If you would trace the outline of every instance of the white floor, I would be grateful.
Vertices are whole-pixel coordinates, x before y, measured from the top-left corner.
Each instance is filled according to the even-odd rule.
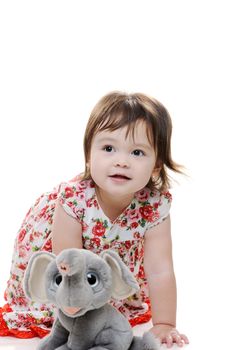
[[[36,338],[25,340],[18,339],[11,337],[1,337],[0,340],[0,349],[3,350],[32,350],[36,349],[37,346],[39,342],[39,340],[40,339]]]
[[[0,338],[0,349],[3,350],[35,350],[40,340],[37,338],[36,338],[25,340],[18,339],[10,337],[3,337],[5,338]],[[185,349],[190,350],[195,349],[190,345],[186,346],[185,346],[181,349]],[[169,349],[175,350],[180,349],[175,345],[171,348]],[[166,347],[164,345],[160,348],[162,349],[166,349]],[[197,349],[200,350],[201,350],[201,348]]]

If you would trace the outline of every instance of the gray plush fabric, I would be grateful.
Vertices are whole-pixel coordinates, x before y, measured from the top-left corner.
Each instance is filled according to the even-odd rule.
[[[133,275],[115,252],[108,249],[99,255],[83,249],[66,249],[57,256],[47,252],[40,252],[33,254],[26,270],[24,280],[24,287],[27,298],[44,303],[49,302],[56,304],[58,311],[58,316],[53,326],[51,333],[40,342],[37,350],[134,350],[155,350],[159,349],[159,343],[152,334],[148,332],[142,337],[134,337],[129,323],[124,316],[108,303],[111,297],[118,299],[123,299],[135,293],[139,287]]]

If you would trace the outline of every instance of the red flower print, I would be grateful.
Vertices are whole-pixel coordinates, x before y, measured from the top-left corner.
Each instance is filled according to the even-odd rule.
[[[82,222],[82,231],[83,233],[86,232],[89,226],[83,221]]]
[[[132,245],[131,241],[125,241],[125,247],[128,251],[131,247],[131,243]]]
[[[157,219],[159,219],[160,215],[159,211],[157,209],[154,213],[154,220]]]
[[[119,255],[121,258],[122,259],[123,259],[125,252],[125,251],[124,247],[121,247],[120,246],[116,247],[117,249],[115,250],[117,250]]]
[[[83,192],[84,191],[76,191],[76,194],[75,192],[77,199],[82,200],[86,197],[85,196]]]
[[[13,304],[14,302],[16,306],[17,304],[21,306],[27,306],[27,302],[25,298],[23,297],[17,297],[13,299]]]
[[[135,240],[136,239],[139,239],[140,237],[140,233],[138,232],[134,232],[133,236]]]
[[[133,224],[132,222],[130,226],[133,230],[133,228],[137,228],[138,227],[138,223],[137,222],[133,222]]]
[[[26,247],[24,245],[20,245],[18,248],[18,252],[19,258],[23,258],[27,256],[28,252]]]
[[[91,241],[94,245],[95,246],[99,247],[100,245],[100,239],[98,237],[94,237],[96,238],[91,239]]]
[[[92,198],[91,198],[87,200],[86,203],[87,207],[90,207],[88,208],[92,207]]]
[[[81,181],[80,183],[79,181],[78,188],[81,189],[86,189],[87,187],[87,185],[85,181]]]
[[[142,190],[137,193],[137,197],[140,202],[145,201],[147,201],[149,197],[149,193],[145,190],[144,189]]]
[[[38,216],[41,218],[45,215],[46,212],[49,207],[47,204],[40,212]]]
[[[48,240],[47,241],[44,245],[43,244],[42,250],[50,252],[52,251],[52,240],[50,239]]]
[[[22,242],[26,234],[27,233],[25,229],[22,229],[19,234],[18,238],[18,242]]]
[[[91,198],[87,200],[86,203],[87,207],[96,207],[97,209],[98,205],[98,204],[96,200],[97,199]]]
[[[129,217],[130,220],[137,220],[139,217],[139,213],[137,209],[132,209],[134,210],[131,210],[127,213]]]
[[[125,218],[121,221],[120,226],[123,227],[127,226],[127,218]]]
[[[54,216],[50,215],[49,214],[48,219],[47,221],[49,225],[52,225],[53,221],[53,217]]]
[[[95,226],[92,229],[92,233],[96,236],[100,236],[104,235],[106,229],[103,224],[102,222],[97,222]]]
[[[138,248],[136,248],[134,254],[134,259],[137,260],[138,260],[139,256],[139,252]]]
[[[66,187],[65,190],[65,198],[68,198],[73,197],[74,193],[74,190],[70,187]]]
[[[151,205],[147,205],[143,207],[142,208],[141,206],[139,210],[141,214],[144,219],[150,222],[153,222],[154,217],[154,213],[153,208]]]
[[[138,278],[144,279],[145,278],[145,274],[143,266],[141,265],[139,269]]]
[[[85,213],[85,212],[84,208],[82,208],[77,210],[76,209],[76,214],[79,219],[82,220],[83,220]]]
[[[48,197],[48,200],[53,200],[57,199],[57,193],[50,193]]]
[[[167,200],[168,198],[169,203],[172,199],[172,196],[170,192],[164,192],[162,193]]]
[[[23,263],[19,264],[18,263],[17,267],[22,270],[25,270],[26,268],[26,264],[21,264]]]
[[[50,208],[52,209],[50,210],[54,210],[56,205],[54,204],[56,203],[52,204]]]

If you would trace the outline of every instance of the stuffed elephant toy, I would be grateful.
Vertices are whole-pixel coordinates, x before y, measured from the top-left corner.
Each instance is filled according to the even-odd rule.
[[[99,255],[84,249],[65,249],[58,255],[46,252],[38,252],[33,254],[25,271],[24,284],[25,293],[29,299],[43,303],[52,302],[57,306],[58,313],[50,334],[45,337],[39,344],[37,350],[144,350],[157,350],[159,344],[156,338],[148,331],[141,337],[133,336],[132,329],[128,321],[121,313],[107,302],[112,298],[123,299],[135,293],[139,287],[133,275],[115,252],[111,250],[105,250]]]

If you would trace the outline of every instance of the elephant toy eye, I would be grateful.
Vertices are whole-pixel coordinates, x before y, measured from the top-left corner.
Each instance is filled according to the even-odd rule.
[[[87,280],[90,286],[92,287],[96,287],[99,283],[99,278],[97,274],[93,272],[88,272],[87,275]]]
[[[56,285],[59,285],[62,281],[62,275],[61,274],[57,274],[55,277],[55,281]]]

